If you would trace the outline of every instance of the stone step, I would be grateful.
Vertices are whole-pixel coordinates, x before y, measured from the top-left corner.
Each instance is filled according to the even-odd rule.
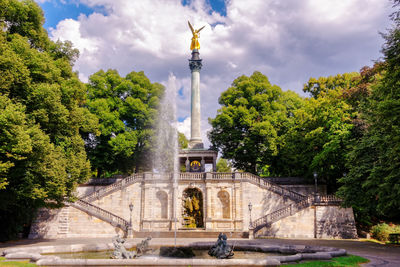
[[[57,234],[59,235],[66,236],[69,232],[69,207],[65,207],[63,208],[62,208],[58,216],[58,227]]]
[[[178,230],[176,234],[177,238],[215,238],[217,239],[220,232],[224,232],[227,235],[228,239],[231,238],[247,238],[248,236],[248,232],[236,231],[235,232],[229,231],[218,231],[196,230]],[[174,231],[151,232],[147,231],[142,231],[138,232],[134,232],[133,235],[136,238],[145,238],[149,236],[153,238],[173,238],[175,235]]]

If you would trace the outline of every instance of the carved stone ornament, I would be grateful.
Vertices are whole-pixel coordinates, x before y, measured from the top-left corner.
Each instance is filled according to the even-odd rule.
[[[200,71],[202,67],[202,63],[201,60],[189,60],[189,65],[190,69],[192,72],[195,71]]]

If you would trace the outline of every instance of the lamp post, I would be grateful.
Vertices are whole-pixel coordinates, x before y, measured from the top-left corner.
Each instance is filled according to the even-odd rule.
[[[130,216],[129,225],[128,232],[128,236],[131,236],[132,234],[132,218],[133,204],[131,203],[129,204]]]
[[[250,215],[250,218],[249,227],[252,228],[252,219],[251,214],[252,208],[252,204],[253,203],[249,202],[248,207]]]
[[[313,176],[314,176],[315,188],[315,193],[314,195],[315,199],[314,199],[316,203],[317,201],[317,194],[318,190],[317,183],[317,172],[314,171]]]
[[[252,209],[252,205],[251,202],[249,202],[248,207],[250,216],[249,229],[249,238],[250,240],[254,239],[254,230],[252,220],[251,213]]]

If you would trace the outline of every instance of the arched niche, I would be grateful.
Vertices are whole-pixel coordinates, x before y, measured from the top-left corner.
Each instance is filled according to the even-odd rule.
[[[218,192],[218,195],[217,195],[220,201],[222,212],[222,218],[226,219],[230,219],[230,197],[228,192],[224,190],[222,190]]]
[[[196,188],[187,188],[183,191],[182,200],[182,204],[183,210],[182,216],[184,220],[183,226],[187,228],[204,228],[204,223],[203,216],[204,218],[203,207],[203,195],[200,189]]]
[[[159,190],[161,191],[157,191],[156,196],[160,204],[160,213],[159,213],[161,218],[164,219],[168,219],[168,195],[165,191]]]

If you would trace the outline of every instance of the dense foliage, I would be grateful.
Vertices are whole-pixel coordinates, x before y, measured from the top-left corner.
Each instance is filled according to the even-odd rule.
[[[352,136],[353,125],[352,120],[354,113],[352,106],[348,103],[342,94],[350,87],[342,87],[343,84],[348,85],[356,83],[355,79],[359,75],[356,73],[346,74],[327,77],[320,77],[319,79],[311,78],[308,83],[304,85],[304,91],[307,92],[312,88],[324,88],[313,92],[311,98],[306,98],[303,106],[294,111],[294,115],[291,119],[290,127],[283,137],[282,146],[275,163],[278,169],[277,174],[288,176],[302,176],[310,179],[315,171],[318,175],[319,181],[328,185],[328,191],[335,191],[337,188],[337,178],[342,176],[346,172],[345,161],[346,154],[348,151],[348,144]]]
[[[216,168],[217,172],[232,172],[232,168],[230,162],[227,160],[223,158],[219,158],[216,164]]]
[[[400,233],[400,225],[389,225],[385,223],[381,223],[376,225],[375,225],[372,227],[371,228],[372,237],[380,241],[382,241],[384,242],[389,240],[389,235],[393,233]]]
[[[363,85],[367,94],[360,102],[359,110],[362,129],[357,139],[353,140],[352,149],[348,156],[347,165],[349,169],[348,175],[339,180],[343,185],[339,191],[339,195],[345,199],[346,205],[354,207],[358,214],[358,218],[367,222],[375,217],[400,219],[400,163],[399,159],[400,151],[400,68],[399,60],[400,48],[400,24],[396,20],[396,27],[384,35],[386,42],[383,51],[385,61],[370,68],[364,69],[364,76]]]
[[[100,71],[90,76],[87,87],[88,93],[88,109],[99,118],[101,136],[87,135],[87,151],[93,167],[98,177],[105,177],[117,173],[129,173],[141,170],[147,170],[151,168],[151,153],[153,133],[153,125],[157,115],[157,109],[159,102],[159,98],[163,92],[163,87],[159,84],[150,82],[143,72],[131,72],[124,78],[119,75],[117,71],[113,70],[109,70],[106,72]]]
[[[283,92],[278,86],[270,84],[267,77],[258,72],[254,72],[250,77],[245,76],[241,76],[234,81],[229,89],[221,94],[218,102],[223,106],[218,111],[216,118],[209,120],[213,128],[209,133],[209,137],[213,146],[220,149],[224,158],[232,160],[232,163],[235,168],[255,173],[261,170],[269,171],[268,167],[272,166],[273,158],[277,155],[280,142],[280,138],[287,128],[288,118],[293,115],[293,111],[303,104],[301,98],[292,92]]]
[[[84,132],[96,132],[97,118],[85,108],[86,94],[85,86],[81,83],[71,67],[78,54],[77,50],[72,49],[69,42],[53,42],[48,39],[46,31],[41,27],[44,21],[41,9],[32,1],[21,1],[1,0],[0,5],[0,218],[0,240],[11,237],[22,230],[23,225],[28,225],[31,216],[37,207],[62,205],[65,198],[70,198],[77,184],[86,180],[90,175],[90,165],[87,159],[83,140],[80,134]]]
[[[262,175],[311,177],[315,171],[318,175],[318,181],[327,184],[329,193],[335,192],[344,199],[344,205],[353,207],[358,222],[368,224],[379,219],[390,220],[400,220],[400,34],[400,11],[393,14],[394,27],[384,34],[385,44],[382,50],[384,57],[382,62],[376,62],[373,67],[363,67],[359,73],[347,73],[329,77],[311,78],[304,86],[304,91],[311,96],[303,99],[293,93],[286,95],[286,103],[280,89],[270,85],[267,78],[257,71],[250,77],[242,76],[236,79],[230,88],[223,92],[219,100],[222,107],[210,122],[213,127],[209,135],[212,144],[222,152],[224,158],[232,160],[234,167]],[[400,1],[395,1],[395,6],[399,6]]]

